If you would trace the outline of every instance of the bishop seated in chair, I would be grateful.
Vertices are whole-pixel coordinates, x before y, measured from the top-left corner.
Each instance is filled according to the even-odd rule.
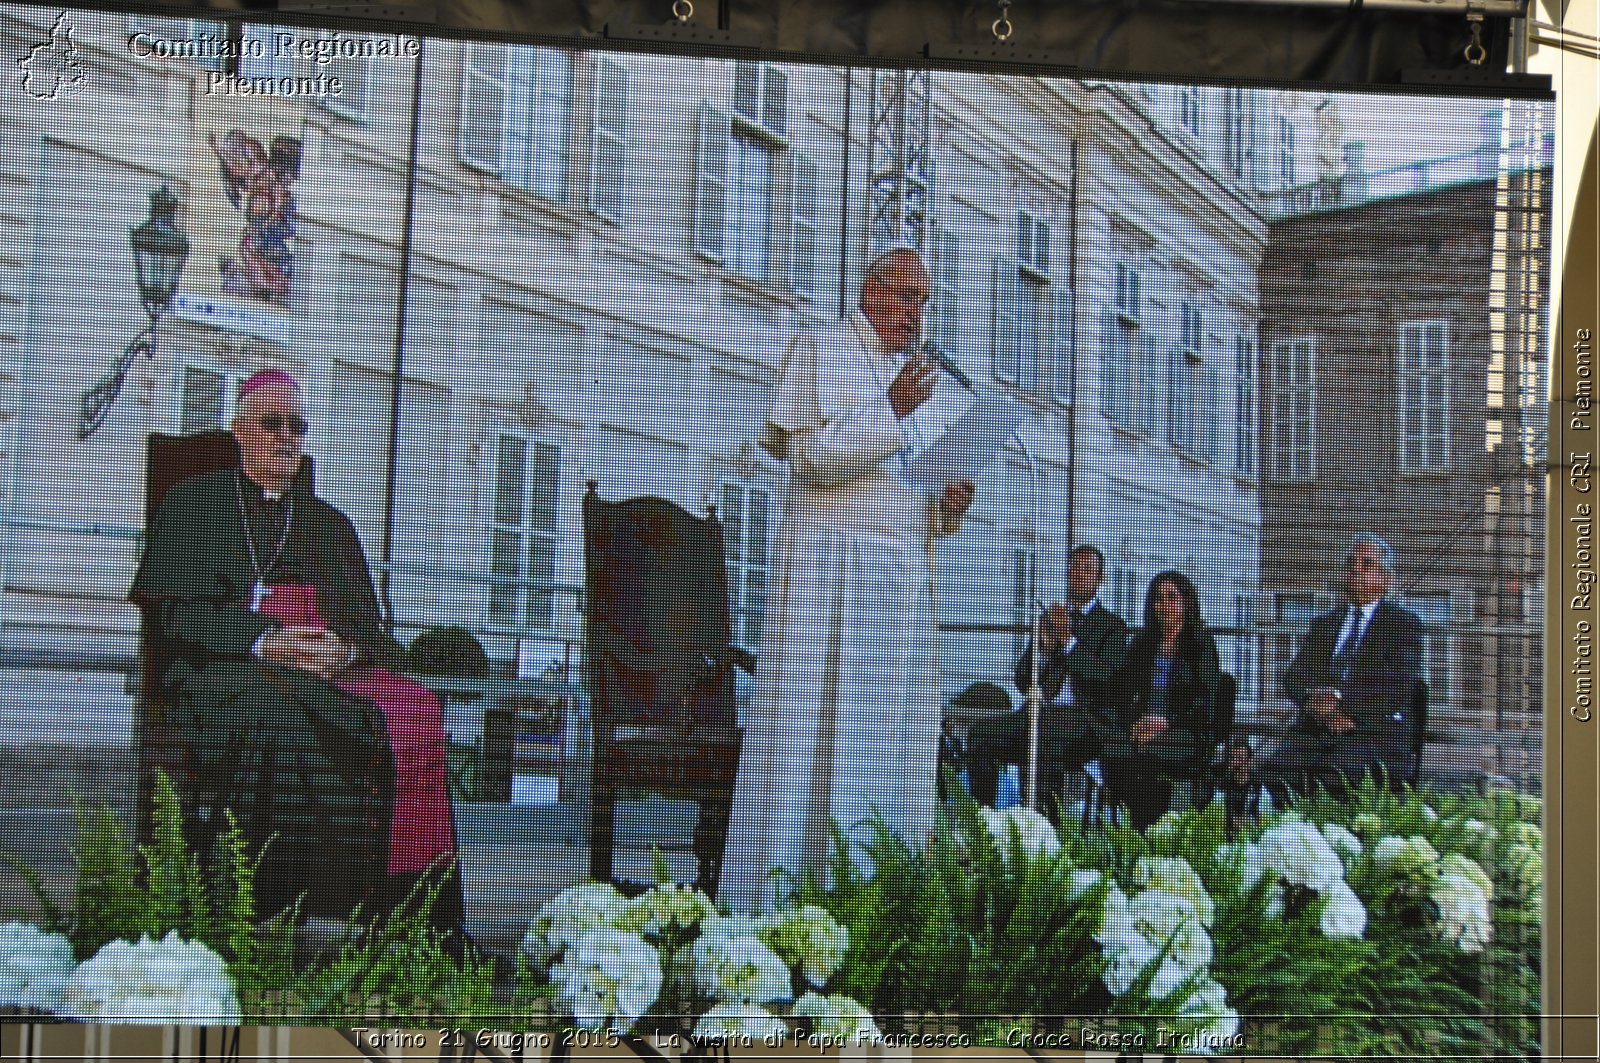
[[[129,597],[144,611],[146,629],[164,666],[154,681],[186,749],[188,810],[200,828],[195,844],[203,854],[230,810],[252,845],[268,845],[256,884],[261,914],[277,911],[303,894],[307,911],[341,917],[360,902],[368,913],[399,903],[429,871],[443,876],[433,920],[446,931],[460,931],[463,907],[446,773],[446,746],[440,702],[431,691],[395,673],[403,651],[384,624],[361,543],[345,514],[314,494],[302,471],[306,422],[301,388],[288,373],[267,369],[241,384],[233,426],[240,466],[200,475],[174,485],[156,512]]]

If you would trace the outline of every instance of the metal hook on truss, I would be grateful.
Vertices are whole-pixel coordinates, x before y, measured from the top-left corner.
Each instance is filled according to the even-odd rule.
[[[691,0],[674,0],[672,11],[674,18],[681,24],[686,24],[693,18],[694,6]]]
[[[1482,31],[1484,19],[1484,15],[1481,11],[1469,10],[1466,16],[1471,39],[1463,51],[1463,56],[1468,63],[1476,67],[1484,64],[1487,58],[1487,50],[1482,39]]]
[[[991,30],[996,41],[1004,43],[1013,35],[1014,27],[1009,17],[1009,8],[1013,0],[998,0],[998,5],[1000,9],[1000,16],[991,24]]]

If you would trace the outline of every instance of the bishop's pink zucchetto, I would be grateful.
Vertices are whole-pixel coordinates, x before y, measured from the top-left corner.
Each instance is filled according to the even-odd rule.
[[[299,391],[298,381],[289,373],[280,369],[270,368],[256,372],[241,382],[238,390],[237,399],[241,401],[254,392],[270,386],[285,386]]]

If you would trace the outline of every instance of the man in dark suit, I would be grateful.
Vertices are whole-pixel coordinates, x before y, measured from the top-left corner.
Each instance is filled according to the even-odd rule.
[[[1385,772],[1391,786],[1411,780],[1415,725],[1413,703],[1421,682],[1422,630],[1418,616],[1385,598],[1394,580],[1395,556],[1389,545],[1376,535],[1364,533],[1354,536],[1343,560],[1346,603],[1312,620],[1305,640],[1284,674],[1283,689],[1301,710],[1293,731],[1265,767],[1268,785],[1282,799],[1290,788],[1301,793],[1320,785],[1334,792],[1370,773]]]
[[[1104,575],[1104,555],[1094,546],[1085,544],[1075,547],[1069,556],[1068,586],[1070,602],[1051,605],[1041,627],[1040,685],[1044,697],[1040,726],[1039,764],[1076,767],[1093,758],[1100,749],[1101,737],[1111,723],[1107,697],[1111,680],[1123,663],[1128,636],[1126,623],[1098,601],[1097,594]],[[982,805],[993,805],[999,764],[1024,760],[1028,746],[1028,722],[1025,708],[973,723],[968,735],[967,764],[973,795]],[[1031,644],[1016,666],[1016,686],[1026,694],[1032,683],[1033,651]]]

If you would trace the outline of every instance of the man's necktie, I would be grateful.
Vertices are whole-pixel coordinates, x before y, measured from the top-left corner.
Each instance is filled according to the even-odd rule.
[[[1333,652],[1330,662],[1331,670],[1342,680],[1348,679],[1353,663],[1353,659],[1361,640],[1363,621],[1363,612],[1359,607],[1351,606],[1347,612],[1347,617],[1341,631],[1341,636]]]

